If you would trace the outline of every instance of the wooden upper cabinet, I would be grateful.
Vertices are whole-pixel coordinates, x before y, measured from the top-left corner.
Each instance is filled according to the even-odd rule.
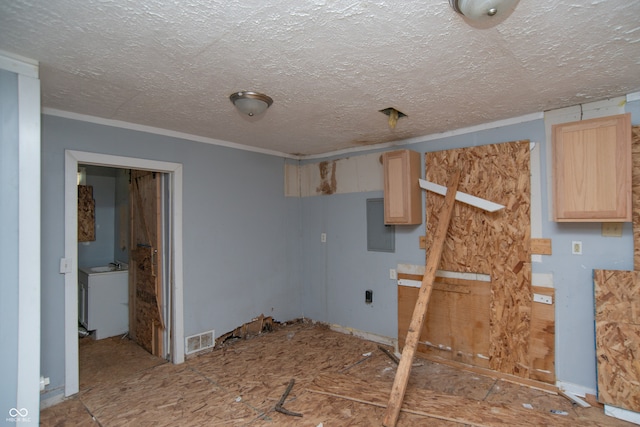
[[[383,154],[384,183],[384,218],[385,224],[401,224],[410,225],[422,223],[422,197],[419,182],[421,174],[421,155],[417,152],[406,150],[391,151]]]
[[[631,200],[632,186],[631,130],[630,113],[556,125],[552,127],[553,140],[554,180],[554,220],[560,222],[632,222],[632,205]]]

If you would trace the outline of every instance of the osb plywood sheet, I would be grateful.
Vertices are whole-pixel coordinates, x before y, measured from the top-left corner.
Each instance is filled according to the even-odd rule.
[[[89,426],[101,427],[97,420],[95,419],[79,399],[72,399],[41,411],[40,418],[40,426],[70,427],[91,427]],[[16,423],[16,425],[23,425],[22,423]],[[24,425],[29,425],[27,422]]]
[[[640,271],[598,270],[594,270],[594,278],[596,309],[596,320],[614,322],[628,323],[640,325]]]
[[[419,339],[418,352],[434,353],[441,357],[488,368],[489,343],[490,283],[468,280],[437,278],[432,293],[427,312],[427,316]],[[403,346],[418,296],[419,288],[403,286],[398,286],[398,332],[399,346]]]
[[[95,201],[93,198],[93,190],[92,186],[78,185],[78,216],[77,220],[78,224],[78,242],[96,241],[95,232]]]
[[[640,412],[640,366],[638,358],[640,351],[640,325],[627,324],[623,323],[602,321],[596,321],[596,346],[598,374],[598,401],[603,403],[637,412]]]
[[[640,354],[640,272],[633,271],[594,270],[596,321],[596,342],[598,389],[598,401],[640,413],[640,395],[639,391],[640,377],[640,364],[638,358]]]
[[[435,152],[426,154],[426,179],[441,185],[445,185],[451,169],[459,167],[463,172],[458,190],[504,205],[505,209],[492,213],[486,212],[462,203],[457,202],[439,268],[452,271],[481,273],[491,275],[490,340],[489,364],[492,369],[524,377],[529,377],[529,341],[532,298],[531,294],[530,247],[530,171],[529,140]],[[426,200],[427,236],[427,252],[433,240],[433,233],[439,220],[438,213],[444,200],[442,196],[427,192]]]
[[[372,426],[381,424],[397,366],[378,348],[378,344],[333,331],[321,325],[301,322],[288,325],[276,324],[273,332],[227,343],[177,366],[166,363],[150,367],[146,361],[150,356],[146,352],[125,349],[136,345],[130,340],[101,340],[92,342],[91,355],[111,355],[113,366],[109,366],[110,378],[101,375],[69,400],[41,412],[41,426],[76,426],[92,425],[91,413],[95,416],[96,426],[270,426]],[[398,426],[461,427],[464,423],[433,418],[439,414],[452,418],[474,412],[476,425],[563,425],[628,427],[632,424],[604,416],[602,409],[574,407],[563,397],[498,381],[493,377],[416,358],[407,395],[408,407],[420,414],[401,413]],[[303,418],[291,417],[274,412],[274,407],[292,377],[296,382],[283,407],[302,414]],[[352,399],[368,400],[371,393],[377,393],[377,401],[382,407]],[[131,358],[123,369],[116,368],[116,361]],[[86,347],[80,346],[81,372],[87,359],[82,354]],[[549,409],[565,410],[568,415],[550,415]],[[522,403],[530,403],[534,409],[523,409]],[[345,398],[326,394],[344,394]]]
[[[152,355],[125,337],[116,336],[100,340],[95,340],[90,337],[86,337],[79,340],[79,373],[80,381],[79,386],[81,391],[89,388],[98,383],[103,384],[110,383],[118,379],[126,378],[141,370],[145,370],[168,362],[163,359]]]
[[[101,425],[122,426],[142,425],[165,426],[187,425],[185,418],[189,420],[188,425],[214,426],[237,425],[246,425],[254,416],[254,411],[236,400],[237,395],[221,389],[206,378],[191,370],[187,366],[166,364],[150,370],[140,372],[115,387],[107,386],[97,386],[83,393],[81,398],[96,419],[107,419],[111,422]],[[147,423],[138,421],[145,419]]]
[[[549,383],[555,384],[555,366],[554,362],[555,348],[555,304],[546,304],[538,302],[532,302],[530,340],[530,378]],[[555,302],[554,289],[543,287],[533,287],[533,293],[549,296]]]
[[[640,270],[640,126],[633,126],[632,131],[632,209],[634,244],[634,270]]]
[[[555,415],[541,413],[523,408],[521,403],[512,405],[479,401],[449,394],[441,394],[425,389],[417,388],[409,384],[403,403],[402,412],[425,415],[424,425],[429,425],[429,418],[456,422],[464,425],[479,426],[575,426],[575,420],[571,420]],[[373,406],[381,406],[386,407],[391,388],[391,384],[373,379],[367,380],[362,380],[338,374],[323,374],[315,378],[309,389],[314,392],[327,393],[337,396],[362,402],[367,402]],[[598,425],[594,423],[586,423],[581,425]]]

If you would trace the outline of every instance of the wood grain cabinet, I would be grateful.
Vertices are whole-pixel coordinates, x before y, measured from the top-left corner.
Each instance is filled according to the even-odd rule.
[[[391,151],[383,154],[384,183],[384,218],[385,224],[396,224],[413,225],[422,223],[422,197],[419,185],[419,179],[421,175],[421,158],[420,153],[408,150]]]
[[[632,171],[630,114],[618,115],[556,125],[552,126],[553,142],[554,210],[554,220],[560,222],[630,222],[632,218],[631,194],[632,190],[631,175]]]

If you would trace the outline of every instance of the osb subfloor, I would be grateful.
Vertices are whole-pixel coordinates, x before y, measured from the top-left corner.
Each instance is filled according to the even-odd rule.
[[[98,341],[81,340],[81,391],[73,398],[41,412],[41,425],[46,426],[267,426],[380,426],[397,366],[373,343],[305,322],[279,327],[276,331],[233,343],[191,359],[181,365],[173,365],[151,356],[128,340],[117,338]],[[562,397],[423,360],[416,359],[398,426],[523,426],[538,425],[561,426],[634,426],[628,423],[605,416],[600,408],[580,408]],[[273,410],[292,378],[296,382],[283,406],[290,411],[303,413],[302,419],[282,414]],[[566,415],[551,414],[551,410],[564,411]],[[530,404],[534,409],[525,409],[522,404]]]

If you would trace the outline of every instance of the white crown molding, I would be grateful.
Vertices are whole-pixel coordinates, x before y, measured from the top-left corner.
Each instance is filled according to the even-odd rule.
[[[485,130],[491,129],[543,119],[545,114],[542,111],[521,116],[496,121],[440,133],[422,136],[380,144],[354,148],[345,149],[316,155],[302,156],[299,158],[306,160],[324,158],[342,155],[357,152],[374,150],[407,145],[430,141],[449,137],[462,135]]]
[[[205,137],[149,126],[136,124],[118,120],[108,119],[61,110],[50,108],[42,108],[43,114],[102,125],[149,133],[187,140],[232,148],[240,150],[253,152],[280,157],[295,159],[299,159],[299,156],[292,155],[276,151],[263,149],[212,138]]]

